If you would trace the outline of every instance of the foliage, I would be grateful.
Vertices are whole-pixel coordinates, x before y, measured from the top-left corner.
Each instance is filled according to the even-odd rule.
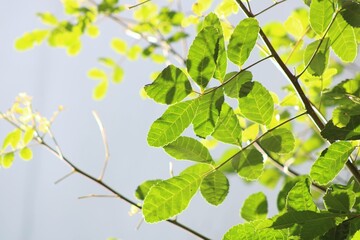
[[[81,37],[85,34],[96,38],[100,33],[96,20],[102,15],[121,24],[137,38],[145,40],[146,45],[134,44],[130,46],[126,39],[114,38],[110,45],[114,51],[130,60],[136,60],[140,55],[155,62],[168,65],[144,89],[146,96],[157,103],[166,105],[167,109],[150,127],[147,139],[149,146],[163,148],[173,159],[189,161],[189,166],[177,176],[164,180],[148,180],[138,186],[135,195],[143,204],[138,204],[115,192],[122,199],[140,209],[146,222],[151,223],[166,221],[179,226],[173,218],[185,210],[198,190],[208,203],[217,206],[226,199],[230,186],[228,177],[235,174],[245,181],[258,181],[271,189],[279,179],[284,179],[284,185],[278,196],[278,214],[269,217],[267,196],[261,192],[250,195],[241,208],[240,215],[246,222],[235,226],[224,233],[223,239],[261,239],[270,237],[274,239],[326,239],[334,233],[341,231],[344,239],[358,239],[360,173],[357,169],[360,134],[360,73],[343,76],[342,71],[357,59],[359,35],[360,2],[354,0],[314,0],[304,1],[304,6],[293,11],[284,23],[271,22],[261,25],[256,18],[284,1],[276,2],[257,13],[252,12],[250,1],[224,0],[217,5],[210,1],[197,0],[192,6],[192,12],[188,15],[169,6],[159,6],[149,0],[132,7],[134,21],[128,22],[122,17],[127,13],[126,6],[116,0],[104,0],[99,3],[65,0],[63,4],[66,12],[72,20],[60,20],[50,13],[39,13],[39,17],[49,28],[26,33],[14,43],[18,50],[26,50],[46,40],[50,46],[65,48],[69,55],[77,55],[81,49]],[[51,122],[32,111],[30,98],[22,94],[8,112],[1,114],[2,118],[13,124],[16,128],[7,135],[3,142],[0,160],[2,168],[10,167],[17,152],[25,161],[32,158],[30,142],[40,144],[54,151],[43,139],[44,134],[51,134],[50,128]],[[252,67],[271,58],[289,81],[289,85],[283,87],[287,94],[282,98],[265,88],[265,80],[253,81]],[[120,83],[124,77],[124,72],[119,62],[107,57],[98,59],[109,71],[96,67],[88,71],[88,77],[100,81],[94,90],[94,99],[101,99],[105,97],[110,81]],[[213,158],[209,147],[202,143],[201,139],[211,139],[230,147],[219,161]],[[185,58],[174,47],[189,38],[191,25],[197,30]],[[291,167],[311,162],[311,169],[301,174],[294,171]],[[237,23],[229,19],[240,10],[244,11],[245,17]],[[345,165],[353,176],[344,181],[338,176],[344,176]],[[181,227],[203,239],[209,239],[203,234]],[[259,50],[260,59],[254,61],[255,49]],[[74,167],[76,171],[91,179],[89,175]],[[324,120],[331,112],[332,120]],[[305,135],[299,130],[305,126]],[[57,152],[59,158],[65,159],[61,153]],[[104,186],[100,178],[97,183]]]

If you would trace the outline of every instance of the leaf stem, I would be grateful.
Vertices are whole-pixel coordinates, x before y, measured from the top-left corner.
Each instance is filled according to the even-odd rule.
[[[263,13],[279,4],[280,4],[286,1],[287,0],[280,0],[282,1],[278,1],[273,4],[270,6],[257,13],[253,15],[255,17]]]

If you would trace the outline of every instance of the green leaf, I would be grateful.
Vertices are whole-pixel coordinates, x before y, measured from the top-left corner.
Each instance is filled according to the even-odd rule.
[[[342,7],[340,12],[343,17],[345,21],[353,27],[360,27],[360,4],[358,1],[354,0],[349,0],[347,1],[343,1]]]
[[[214,166],[209,164],[201,163],[190,166],[190,167],[187,168],[180,173],[180,175],[189,174],[194,174],[198,176],[200,176],[205,175],[214,170]]]
[[[9,153],[8,153],[2,156],[0,156],[1,164],[2,167],[5,168],[9,168],[11,167],[13,162],[15,158],[15,156],[13,152]]]
[[[357,230],[359,231],[355,231],[357,232],[353,235],[352,240],[360,240],[360,230]]]
[[[322,35],[330,23],[333,15],[334,14],[334,10],[332,1],[326,0],[312,0],[310,6],[310,24],[312,28],[318,35]]]
[[[207,202],[213,205],[217,206],[222,203],[225,199],[228,193],[229,189],[229,182],[226,176],[220,171],[214,171],[205,177],[202,182],[200,188],[201,193]]]
[[[128,47],[127,46],[126,42],[123,40],[118,38],[114,38],[113,40],[112,38],[111,44],[111,48],[116,52],[120,54],[125,54],[127,50]]]
[[[259,240],[263,239],[280,240],[288,239],[288,232],[284,230],[278,230],[270,228],[272,223],[272,221],[268,219],[260,219],[262,220],[257,220],[237,225],[228,230],[224,236],[223,235],[223,240],[244,240],[242,239],[251,240]]]
[[[262,173],[258,180],[259,182],[260,183],[268,188],[273,189],[276,187],[283,174],[278,170],[274,168],[265,168]]]
[[[106,75],[105,71],[97,68],[93,68],[91,69],[87,72],[87,76],[92,79],[99,80],[105,80],[107,79],[107,75]]]
[[[186,66],[189,74],[196,83],[204,90],[213,76],[216,68],[216,62],[218,54],[219,40],[219,34],[217,29],[213,27],[206,27],[199,32],[193,42],[189,49],[188,58],[186,62]]]
[[[215,13],[209,13],[205,18],[203,24],[203,28],[205,28],[209,26],[211,26],[215,27],[218,31],[219,38],[217,48],[215,51],[217,50],[216,68],[214,74],[214,78],[218,79],[221,82],[223,82],[227,67],[227,55],[225,47],[225,42],[222,28],[221,23],[218,17]]]
[[[43,12],[45,13],[38,13],[37,16],[39,16],[43,24],[51,26],[54,26],[58,24],[58,20],[57,19],[52,13],[48,12]]]
[[[310,192],[310,182],[308,178],[305,178],[305,179],[298,181],[295,185],[289,192],[287,196],[286,205],[286,207],[289,212],[292,211],[312,211],[316,212],[317,211],[317,207],[314,202],[312,196]]]
[[[34,31],[27,33],[26,33],[21,37],[16,40],[15,45],[16,50],[23,51],[28,50],[39,44],[43,42],[48,35],[49,34],[49,30],[34,30]]]
[[[95,38],[99,36],[100,32],[98,26],[92,24],[88,24],[90,25],[87,25],[86,31],[87,35],[93,38]]]
[[[316,50],[317,50],[317,52],[313,58],[307,69],[307,71],[311,74],[315,76],[321,76],[324,72],[327,67],[329,58],[330,50],[329,52],[330,44],[329,38],[325,38],[321,44],[319,48],[318,47],[320,43],[320,40],[317,40],[309,44],[306,48],[304,55],[304,62],[305,66],[307,66],[309,62]]]
[[[225,79],[226,83],[224,86],[224,91],[226,95],[232,98],[238,98],[239,96],[240,91],[241,87],[244,83],[249,82],[252,80],[253,76],[251,72],[249,71],[243,71],[239,72],[231,72],[227,74],[226,73]]]
[[[151,188],[160,182],[162,182],[162,180],[158,179],[154,180],[149,180],[145,181],[138,186],[135,192],[135,197],[140,200],[144,200],[148,193]]]
[[[107,80],[103,80],[94,88],[93,93],[93,98],[96,100],[100,100],[104,98],[105,97],[108,90],[108,82]]]
[[[360,115],[356,116],[351,116],[350,119],[345,127],[341,127],[335,126],[333,122],[334,120],[329,121],[321,132],[321,135],[325,138],[330,141],[341,140],[356,140],[360,139]],[[335,118],[335,123],[337,123],[336,120]]]
[[[233,110],[228,104],[224,103],[222,106],[220,115],[219,119],[216,124],[214,132],[212,134],[213,137],[218,140],[223,142],[236,145],[241,146],[242,134],[241,136],[242,130],[242,129],[239,123],[239,121]]]
[[[332,228],[335,227],[337,222],[343,220],[338,218],[339,215],[325,212],[323,213],[319,213],[311,211],[294,211],[290,212],[287,212],[280,216],[276,219],[271,227],[275,229],[282,229],[291,227],[297,224],[301,226],[301,239],[314,239],[317,237],[322,235]]]
[[[354,149],[354,146],[350,142],[340,141],[338,142],[332,143],[329,147],[322,152],[320,157],[316,160],[311,169],[310,174],[312,180],[322,185],[325,185],[332,181],[343,168],[348,158]]]
[[[345,127],[349,122],[350,120],[350,115],[340,107],[335,109],[332,114],[332,121],[334,125],[335,126],[341,128]]]
[[[145,86],[145,90],[148,96],[158,103],[171,104],[176,103],[182,100],[191,93],[192,89],[189,81],[186,75],[178,68],[173,65],[170,65],[164,69],[158,76],[153,83]]]
[[[18,145],[21,139],[21,135],[22,133],[20,129],[15,129],[6,135],[5,139],[3,141],[2,150],[6,149],[6,147],[10,145],[14,150]]]
[[[305,179],[305,176],[299,176],[301,177],[288,178],[279,193],[277,199],[277,205],[279,212],[285,209],[287,197],[289,192],[295,185],[295,184],[304,179]]]
[[[281,154],[289,153],[294,149],[295,145],[295,139],[292,133],[289,129],[285,128],[278,128],[268,133],[260,139],[260,145],[267,150],[273,152]]]
[[[355,203],[356,199],[356,194],[350,189],[352,185],[348,186],[336,185],[332,185],[332,186],[328,188],[324,197],[323,196],[324,202],[324,204],[329,212],[344,213],[350,213],[351,210]]]
[[[250,147],[249,149],[243,150],[232,159],[232,163],[233,167],[238,173],[239,176],[247,180],[255,180],[259,178],[262,173],[264,167],[263,158],[262,154],[254,148]]]
[[[214,130],[219,118],[221,109],[224,99],[223,90],[220,88],[216,89],[209,90],[212,91],[207,93],[198,98],[199,104],[196,114],[193,120],[193,124],[194,130],[197,136],[204,138],[212,133]]]
[[[34,138],[35,130],[32,128],[27,129],[24,133],[23,137],[23,141],[24,145],[25,145],[29,144],[32,139]]]
[[[19,155],[23,160],[27,161],[32,159],[33,155],[32,150],[30,148],[26,147],[25,147],[21,149],[19,153]]]
[[[268,204],[266,196],[263,192],[260,192],[249,195],[245,201],[241,209],[241,217],[247,221],[252,221],[261,219],[265,219],[267,217],[268,209]]]
[[[188,127],[194,118],[196,112],[198,107],[198,100],[196,99],[178,103],[174,105],[169,106],[162,116],[155,121],[152,125],[150,129],[147,137],[147,141],[150,146],[159,147],[166,145],[178,138],[183,131]]]
[[[356,59],[357,53],[357,43],[355,34],[353,29],[343,18],[340,14],[338,14],[329,31],[328,34],[331,41],[331,47],[337,56],[344,62],[352,62]]]
[[[129,48],[126,54],[127,58],[132,61],[137,60],[137,59],[142,51],[142,50],[141,46],[137,45],[132,46],[130,49]]]
[[[152,187],[145,198],[142,211],[144,216],[145,221],[149,223],[154,223],[162,221],[170,218],[177,215],[187,208],[190,201],[197,191],[200,185],[201,181],[201,176],[193,174],[183,174],[163,181]]]
[[[124,76],[124,72],[123,68],[119,67],[121,66],[116,65],[113,67],[112,80],[113,82],[117,84],[121,82],[122,81]]]
[[[214,161],[213,160],[208,149],[201,143],[193,138],[181,136],[179,138],[167,145],[163,147],[164,149],[168,154],[176,159],[182,160],[182,159],[195,161],[198,162],[210,163]]]
[[[238,102],[239,100],[239,107],[243,115],[250,120],[258,123],[267,125],[271,122],[274,109],[274,105],[273,100],[269,91],[258,82],[247,82],[242,85],[240,90],[239,97]]]
[[[243,65],[250,55],[250,54],[256,43],[259,30],[259,25],[258,21],[254,18],[248,18],[241,21],[236,27],[230,39],[228,46],[228,58],[234,63],[239,66]]]

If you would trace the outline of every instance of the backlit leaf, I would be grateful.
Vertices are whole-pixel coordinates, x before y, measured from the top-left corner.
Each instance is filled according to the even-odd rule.
[[[163,181],[152,187],[145,198],[142,211],[146,222],[151,223],[159,222],[170,218],[177,215],[187,208],[190,202],[190,201],[197,191],[200,185],[201,181],[201,177],[194,174],[183,174]]]
[[[239,72],[231,72],[227,74],[226,73],[225,80],[227,82],[224,86],[224,91],[226,95],[232,98],[238,98],[242,84],[243,84],[252,80],[253,76],[251,72],[249,71],[243,71]]]
[[[9,153],[8,153],[4,155],[0,156],[1,164],[2,167],[5,168],[9,168],[11,167],[13,162],[15,158],[15,156],[13,152]]]
[[[188,127],[194,118],[196,112],[198,107],[198,100],[196,99],[178,103],[174,105],[169,106],[162,116],[155,121],[152,125],[149,131],[147,138],[148,143],[150,146],[159,147],[166,145],[171,142],[178,138],[183,131]]]
[[[214,130],[219,118],[221,109],[224,99],[223,92],[221,88],[217,89],[203,95],[198,99],[199,103],[199,107],[198,108],[194,119],[193,120],[193,124],[194,130],[197,136],[204,138],[212,133]]]
[[[328,148],[323,151],[320,156],[315,162],[312,167],[310,173],[312,180],[322,185],[325,185],[332,181],[343,168],[349,156],[355,148],[350,142],[340,141],[331,144]]]
[[[176,103],[182,100],[191,93],[192,89],[189,81],[186,75],[178,68],[173,65],[170,65],[164,69],[158,76],[153,83],[145,86],[145,90],[148,96],[154,100],[159,103],[170,104]]]
[[[26,145],[33,139],[35,132],[36,131],[32,128],[27,129],[24,133],[23,137],[23,141],[24,145]]]
[[[343,19],[342,15],[338,14],[330,29],[328,34],[331,41],[331,47],[335,53],[342,61],[347,62],[352,62],[356,59],[357,53],[357,43],[354,31],[352,27]]]
[[[23,160],[27,161],[32,159],[33,155],[32,150],[30,148],[26,147],[25,147],[21,149],[19,153],[19,155]]]
[[[144,200],[148,193],[151,188],[163,180],[157,179],[155,180],[148,180],[140,184],[137,188],[135,192],[135,197],[140,200]]]
[[[305,179],[298,181],[294,186],[288,193],[286,201],[286,207],[288,211],[307,211],[305,210],[313,211],[317,211],[317,207],[314,202],[312,196],[310,192],[310,183],[308,178],[305,178]]]
[[[230,39],[228,47],[228,58],[234,63],[239,66],[243,65],[250,55],[251,52],[255,45],[257,38],[259,30],[259,25],[258,21],[254,18],[248,18],[241,21],[236,27]]]
[[[249,195],[245,201],[241,209],[241,217],[247,221],[252,221],[261,219],[265,219],[267,217],[268,209],[268,204],[266,196],[263,192],[260,192]]]
[[[13,149],[15,149],[19,143],[21,139],[21,135],[22,133],[20,129],[16,129],[9,133],[8,133],[3,141],[2,149],[6,149],[6,147],[10,145]]]
[[[329,121],[321,132],[321,135],[325,138],[330,141],[341,140],[356,140],[360,139],[360,117],[359,115],[357,116],[351,116],[346,126],[340,126],[342,127],[335,126],[332,120]],[[335,124],[337,124],[336,120],[335,119]]]
[[[310,23],[312,28],[317,34],[322,35],[322,34],[326,29],[330,23],[334,12],[333,4],[331,1],[327,0],[312,0],[310,6]]]
[[[46,12],[42,13],[38,13],[37,16],[39,16],[43,24],[44,24],[52,26],[56,25],[58,22],[57,18],[51,13],[49,12]]]
[[[115,51],[120,54],[125,54],[127,49],[127,45],[125,41],[121,39],[117,38],[113,38],[115,39],[112,39],[111,44],[111,48]]]
[[[297,183],[305,178],[305,176],[300,176],[302,177],[298,177],[290,178],[286,179],[286,181],[284,185],[280,191],[277,198],[277,205],[279,212],[280,212],[285,209],[287,197],[289,192],[295,185]]]
[[[106,95],[108,88],[108,82],[107,80],[103,80],[94,88],[93,93],[93,97],[95,100],[99,100],[103,99]]]
[[[262,147],[269,151],[277,153],[289,153],[294,149],[295,143],[295,139],[292,133],[289,129],[283,128],[278,128],[270,132],[260,139],[260,143]]]
[[[332,186],[328,188],[324,197],[323,196],[324,202],[325,207],[326,206],[327,210],[331,212],[344,213],[350,213],[351,210],[355,203],[356,197],[356,195],[349,187],[340,185],[332,185]]]
[[[105,80],[107,79],[107,75],[106,75],[105,71],[97,68],[93,68],[88,71],[87,76],[92,79],[99,80]]]
[[[113,82],[117,84],[121,82],[122,81],[124,76],[124,72],[123,68],[119,67],[121,66],[116,65],[113,67],[112,80]]]
[[[233,110],[228,104],[224,103],[222,107],[219,119],[216,124],[214,132],[212,134],[213,137],[218,140],[227,143],[236,145],[241,146],[242,135],[241,137],[242,130],[240,125],[238,119]]]
[[[263,161],[263,157],[261,153],[254,148],[250,147],[250,148],[241,151],[241,153],[236,156],[232,159],[232,164],[234,169],[237,171],[239,176],[247,180],[255,180],[259,178],[259,177],[262,173],[264,165]]]
[[[229,182],[226,176],[220,171],[214,171],[208,175],[204,178],[201,184],[200,189],[202,195],[206,200],[209,203],[216,206],[222,203],[225,199],[228,193],[229,189]]]
[[[274,110],[274,104],[271,95],[268,90],[259,83],[255,81],[256,82],[247,82],[242,85],[240,90],[239,97],[238,102],[239,100],[239,107],[243,115],[250,120],[254,121],[258,123],[268,125],[271,121]]]
[[[212,158],[209,151],[208,150],[203,144],[193,138],[181,136],[179,138],[167,145],[163,147],[166,152],[170,155],[176,159],[183,160],[190,160],[198,162],[205,162],[209,163],[213,162]]]
[[[305,66],[309,64],[309,62],[316,50],[318,50],[317,51],[310,64],[308,68],[307,69],[308,72],[316,76],[318,76],[322,75],[327,67],[328,63],[329,56],[330,50],[329,52],[330,43],[329,39],[325,38],[321,44],[320,48],[318,49],[319,43],[320,45],[320,40],[317,40],[309,44],[306,48],[304,56],[304,62]]]
[[[343,1],[342,7],[340,12],[343,17],[345,21],[353,27],[360,27],[360,4],[358,1],[354,0],[350,0],[348,1]]]
[[[217,50],[219,46],[219,33],[217,29],[213,27],[206,27],[199,32],[193,42],[189,49],[188,58],[186,62],[186,66],[189,74],[196,83],[203,89],[205,89],[208,83],[213,76],[216,68],[216,62],[218,54]]]

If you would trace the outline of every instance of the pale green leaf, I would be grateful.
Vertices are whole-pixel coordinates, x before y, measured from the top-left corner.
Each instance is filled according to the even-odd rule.
[[[260,183],[268,188],[273,189],[276,187],[279,181],[283,175],[280,171],[274,168],[265,168],[262,172],[260,177],[258,179],[259,183]]]
[[[218,54],[217,49],[218,51],[219,39],[219,34],[217,29],[213,27],[206,27],[199,32],[190,47],[186,64],[187,69],[189,74],[194,81],[204,90],[213,76],[216,68],[216,62]]]
[[[180,136],[179,138],[167,145],[163,147],[164,149],[168,154],[176,159],[183,160],[190,160],[198,162],[210,163],[213,162],[212,158],[209,151],[203,144],[196,140],[192,138],[183,136]]]
[[[324,204],[327,210],[331,212],[344,213],[350,213],[355,203],[356,199],[356,194],[349,188],[353,186],[332,185],[332,186],[328,188],[324,197],[323,196],[324,202]]]
[[[310,182],[308,178],[305,178],[305,179],[298,181],[294,186],[288,193],[286,201],[286,207],[288,211],[305,211],[307,210],[316,212],[317,211],[317,207],[314,202],[312,196],[310,192]]]
[[[326,29],[330,23],[333,15],[334,14],[334,10],[332,1],[328,0],[312,0],[310,6],[310,23],[312,28],[317,34],[322,35],[322,34]]]
[[[296,183],[305,179],[305,176],[300,176],[298,177],[290,178],[286,179],[286,181],[284,185],[280,191],[277,197],[277,205],[279,212],[285,209],[287,198],[288,194],[293,187],[294,187]]]
[[[350,118],[346,126],[335,126],[336,123],[337,125],[337,120],[331,120],[326,124],[324,128],[321,132],[321,135],[325,138],[330,141],[341,140],[356,140],[360,139],[360,117],[359,115],[357,116],[350,116]]]
[[[96,25],[90,24],[88,25],[87,26],[86,31],[87,35],[93,38],[97,38],[95,37],[99,36],[100,32],[98,27]]]
[[[52,13],[48,12],[43,12],[45,13],[38,13],[37,16],[39,16],[43,24],[49,25],[52,26],[56,26],[54,25],[58,24],[58,20],[57,19]]]
[[[245,201],[241,209],[241,217],[247,221],[252,221],[257,220],[264,219],[267,217],[268,209],[268,204],[266,196],[263,192],[260,192],[249,195]]]
[[[128,51],[126,53],[126,55],[128,59],[133,61],[138,59],[139,56],[142,51],[142,50],[141,46],[137,45],[132,46],[129,50],[128,48]]]
[[[346,127],[350,120],[350,114],[349,114],[340,107],[334,110],[332,114],[332,121],[334,125],[335,126],[341,128]]]
[[[27,129],[24,133],[23,137],[23,141],[24,145],[26,145],[34,138],[35,130],[32,128]]]
[[[313,75],[317,76],[321,76],[324,72],[327,67],[329,58],[330,50],[329,52],[330,44],[329,38],[325,38],[321,44],[319,48],[318,47],[320,43],[320,40],[317,40],[309,44],[306,48],[304,55],[304,62],[305,66],[310,65],[307,69],[308,72]],[[310,64],[309,62],[316,50],[318,50],[317,51]]]
[[[152,187],[144,200],[143,208],[142,209],[145,221],[149,223],[154,223],[162,221],[170,218],[177,215],[187,208],[190,202],[190,201],[197,191],[200,185],[202,177],[192,174],[183,174],[163,181]]]
[[[218,31],[219,37],[217,48],[218,53],[217,51],[216,68],[214,74],[214,78],[218,79],[221,82],[223,82],[227,67],[227,55],[225,47],[225,42],[221,23],[219,19],[215,13],[209,13],[205,18],[203,22],[203,28],[210,26],[211,26],[215,27]]]
[[[220,115],[221,109],[224,99],[223,90],[220,88],[216,89],[212,89],[207,93],[198,98],[199,104],[196,114],[193,120],[193,124],[194,130],[197,136],[204,138],[209,135],[214,131],[216,123],[217,123]]]
[[[357,53],[357,43],[355,34],[353,29],[343,18],[339,13],[335,19],[329,31],[328,35],[331,41],[331,47],[335,53],[342,61],[347,62],[352,62],[356,59]]]
[[[151,188],[160,182],[162,182],[162,180],[158,179],[154,180],[149,180],[145,181],[139,185],[135,191],[135,197],[140,200],[144,200],[148,193]]]
[[[311,169],[310,174],[312,180],[322,185],[325,185],[332,181],[343,168],[348,158],[354,149],[354,146],[350,142],[340,141],[338,142],[332,143],[329,147],[322,152],[320,157],[316,160]]]
[[[260,240],[264,239],[279,240],[283,240],[288,239],[288,232],[284,230],[279,230],[270,228],[273,222],[269,219],[260,219],[262,220],[257,220],[237,225],[229,229],[223,237],[222,240]]]
[[[241,146],[242,134],[241,136],[242,130],[242,129],[239,123],[239,121],[233,110],[228,104],[224,103],[222,106],[220,115],[219,119],[216,124],[214,132],[212,134],[213,137],[218,140],[223,142],[236,145]]]
[[[124,76],[124,72],[123,68],[117,65],[116,64],[113,68],[112,79],[113,82],[117,84],[121,82],[122,81]]]
[[[239,107],[243,115],[250,120],[258,123],[267,125],[271,122],[274,110],[274,104],[271,95],[268,90],[259,83],[260,82],[254,82],[247,82],[242,85],[240,90],[239,97],[238,102],[239,100]]]
[[[106,75],[105,71],[98,68],[94,68],[90,69],[87,73],[87,76],[92,79],[99,80],[105,80],[107,79],[107,75]]]
[[[0,156],[1,164],[2,167],[5,168],[10,168],[12,165],[15,158],[15,156],[13,152],[9,153],[8,153],[4,155]]]
[[[180,175],[189,174],[193,174],[199,176],[205,175],[214,170],[214,166],[209,164],[201,163],[190,166],[190,167],[187,168],[180,173]]]
[[[260,139],[260,143],[262,147],[269,151],[281,154],[288,153],[289,153],[294,149],[295,145],[295,139],[292,133],[289,129],[285,128],[278,128],[268,133],[263,137]]]
[[[178,103],[174,105],[169,106],[162,116],[153,123],[149,131],[147,138],[148,143],[150,146],[159,147],[166,145],[171,142],[178,138],[183,131],[188,127],[194,118],[196,112],[198,107],[198,100],[196,99]]]
[[[225,199],[228,193],[229,189],[229,182],[226,176],[220,171],[214,171],[205,177],[202,182],[200,188],[201,193],[208,203],[217,206],[222,203]]]
[[[239,96],[240,90],[242,85],[247,82],[251,81],[253,77],[252,73],[249,71],[242,71],[240,72],[231,72],[227,74],[226,73],[225,79],[226,83],[224,86],[224,91],[226,95],[232,98],[238,98]]]
[[[170,65],[164,69],[158,76],[153,83],[145,86],[145,90],[148,96],[158,103],[171,104],[176,103],[182,100],[191,93],[192,89],[189,81],[187,77],[182,70],[178,68],[173,65]]]
[[[93,93],[93,98],[96,100],[100,100],[104,98],[105,97],[108,90],[108,82],[107,80],[103,80],[94,88]]]
[[[6,147],[10,145],[14,150],[18,145],[21,139],[22,131],[20,129],[16,129],[7,134],[3,141],[2,149],[6,149]]]
[[[251,52],[255,45],[257,38],[259,30],[259,25],[258,21],[254,18],[246,18],[239,23],[234,30],[229,42],[228,47],[228,58],[234,63],[239,66],[243,65],[250,55]]]
[[[126,42],[123,40],[118,38],[114,38],[113,40],[112,38],[111,44],[111,48],[116,52],[120,54],[125,54],[127,50],[128,47],[127,46]]]
[[[25,147],[21,149],[19,153],[19,155],[23,160],[27,161],[32,159],[33,155],[32,150],[30,148],[26,147]]]
[[[263,158],[262,154],[254,148],[250,147],[249,149],[243,150],[232,159],[232,163],[233,167],[238,173],[239,176],[247,180],[255,180],[259,178],[262,173],[264,167]]]
[[[242,133],[242,142],[245,142],[255,140],[258,135],[259,131],[259,124],[255,123],[245,128]]]

